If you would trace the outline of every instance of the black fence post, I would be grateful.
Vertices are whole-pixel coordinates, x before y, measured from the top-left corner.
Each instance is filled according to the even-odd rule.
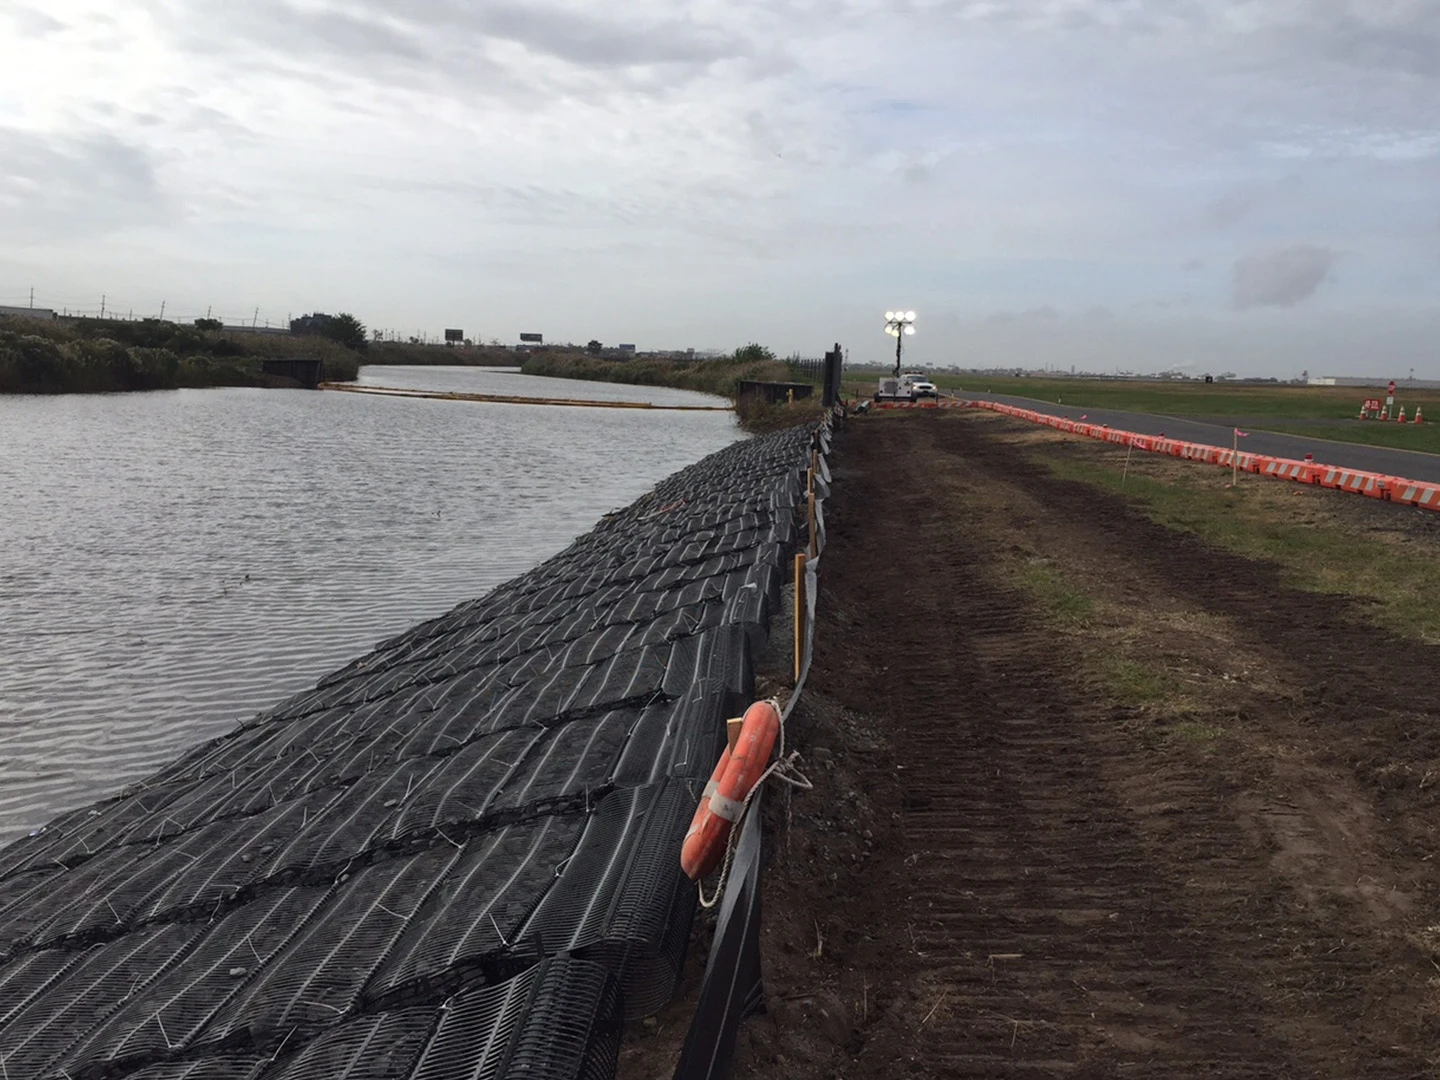
[[[823,405],[829,409],[838,403],[842,395],[842,378],[843,352],[838,342],[832,351],[825,354],[824,363],[823,394]]]

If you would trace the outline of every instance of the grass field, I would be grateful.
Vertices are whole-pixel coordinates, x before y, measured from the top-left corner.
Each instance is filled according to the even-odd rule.
[[[1264,384],[1221,383],[988,376],[937,373],[932,377],[938,386],[961,393],[966,391],[1012,395],[1081,407],[1104,408],[1243,425],[1318,438],[1440,454],[1440,390],[1398,388],[1396,400],[1412,419],[1417,406],[1423,409],[1428,423],[1419,425],[1357,420],[1360,403],[1367,397],[1385,398],[1384,379],[1375,389]],[[869,395],[873,390],[873,380],[862,383],[853,376],[846,380],[847,391]]]
[[[1394,631],[1432,643],[1440,640],[1440,611],[1431,600],[1440,588],[1440,555],[1427,517],[1410,524],[1409,517],[1426,513],[1370,504],[1351,495],[1243,474],[1238,488],[1230,488],[1225,471],[1154,455],[1143,455],[1125,469],[1122,451],[1103,444],[1070,445],[1064,454],[1055,453],[1056,440],[1035,444],[1029,455],[1058,476],[1122,495],[1143,508],[1152,521],[1193,534],[1213,545],[1247,557],[1269,560],[1283,567],[1288,584],[1305,590],[1364,597],[1370,618]]]

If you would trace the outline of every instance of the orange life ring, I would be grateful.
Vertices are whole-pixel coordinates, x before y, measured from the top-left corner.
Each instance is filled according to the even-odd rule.
[[[780,716],[773,702],[763,701],[751,705],[745,714],[741,731],[733,752],[727,746],[703,792],[682,847],[681,866],[689,878],[698,881],[713,871],[723,858],[732,826],[739,817],[746,798],[766,768],[780,729]]]

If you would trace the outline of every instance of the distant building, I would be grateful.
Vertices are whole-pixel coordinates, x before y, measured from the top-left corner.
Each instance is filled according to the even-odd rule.
[[[52,309],[44,308],[22,307],[0,305],[0,316],[31,318],[43,320],[53,320],[57,318],[56,312]]]
[[[636,345],[632,343],[621,343],[616,346],[620,353],[633,355],[636,351]]]
[[[290,333],[296,335],[323,335],[333,320],[333,317],[327,314],[318,312],[292,319],[290,323]]]

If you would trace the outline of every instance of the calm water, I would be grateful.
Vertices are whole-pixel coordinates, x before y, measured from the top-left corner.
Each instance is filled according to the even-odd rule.
[[[608,511],[629,503],[663,477],[742,436],[728,413],[675,413],[373,398],[353,394],[223,389],[140,394],[0,398],[0,842],[147,774],[191,745],[306,686],[388,636],[479,594],[559,550]],[[471,369],[366,368],[363,380],[376,385],[713,404],[716,399],[674,390],[612,386]]]

